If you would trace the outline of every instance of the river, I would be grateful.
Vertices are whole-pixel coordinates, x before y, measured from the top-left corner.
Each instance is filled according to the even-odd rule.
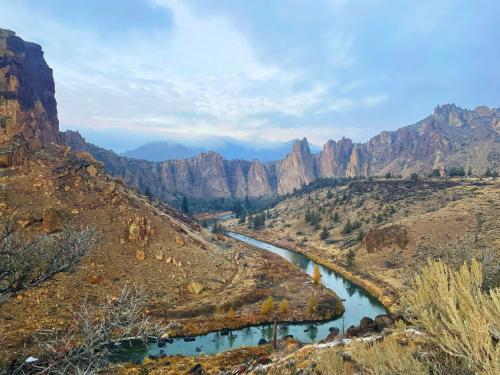
[[[378,315],[386,313],[384,306],[362,289],[340,275],[323,266],[318,265],[322,275],[322,282],[325,287],[334,291],[343,301],[345,308],[343,317],[318,323],[287,323],[278,325],[278,337],[289,335],[305,343],[315,342],[324,339],[329,333],[329,327],[336,327],[342,332],[343,328],[347,329],[350,325],[358,325],[363,316],[373,318]],[[260,339],[271,340],[273,333],[273,324],[267,323],[240,329],[235,329],[224,335],[219,332],[211,332],[207,334],[195,336],[195,341],[186,342],[183,337],[174,338],[172,343],[160,348],[156,343],[149,344],[147,349],[140,350],[136,348],[129,353],[128,357],[141,359],[148,355],[160,354],[160,350],[167,355],[187,355],[212,354],[245,346],[257,346]],[[292,263],[311,276],[316,263],[305,256],[292,251],[269,244],[241,234],[233,233],[227,233],[233,238],[258,248],[275,253]]]

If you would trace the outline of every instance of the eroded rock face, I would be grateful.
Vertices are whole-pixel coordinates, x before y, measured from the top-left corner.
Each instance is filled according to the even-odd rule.
[[[128,219],[128,240],[137,244],[147,243],[151,237],[155,234],[154,228],[145,216],[136,216]]]
[[[417,123],[394,131],[384,131],[372,138],[366,143],[354,143],[345,137],[338,141],[328,141],[319,154],[313,155],[310,151],[307,139],[297,140],[286,158],[276,162],[262,163],[258,161],[228,160],[213,152],[203,153],[194,158],[157,163],[125,158],[85,142],[77,132],[62,133],[61,138],[74,148],[90,152],[99,160],[103,162],[108,173],[122,177],[128,185],[137,187],[142,191],[149,190],[152,194],[166,200],[183,196],[200,198],[253,197],[266,197],[290,193],[319,177],[346,177],[384,175],[389,172],[407,177],[412,173],[427,174],[435,168],[444,170],[454,166],[471,167],[474,174],[482,174],[488,169],[500,172],[500,110],[481,107],[471,110],[462,109],[453,105],[437,106],[432,115]]]
[[[39,45],[24,41],[11,31],[0,29],[0,143],[9,143],[16,135],[23,139],[31,150],[36,150],[53,143],[59,143],[59,135],[56,100],[54,96],[55,88],[52,71],[45,62],[42,49]]]
[[[277,169],[278,189],[277,194],[282,195],[293,192],[293,190],[298,188],[311,182],[316,178],[315,167],[315,161],[313,156],[310,151],[306,137],[302,140],[295,142],[291,151],[284,160],[278,162]]]

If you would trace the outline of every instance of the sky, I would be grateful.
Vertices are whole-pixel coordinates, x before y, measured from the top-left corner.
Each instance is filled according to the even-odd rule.
[[[281,141],[305,137],[317,145],[345,136],[357,141],[365,141],[382,130],[392,130],[415,122],[429,115],[438,104],[453,103],[468,109],[481,105],[500,108],[500,28],[498,24],[500,0],[279,0],[6,0],[0,0],[0,27],[12,29],[22,38],[42,45],[47,61],[54,71],[61,129],[78,129],[95,143],[122,151],[149,140],[172,139],[203,139],[207,136],[223,136],[258,142]]]

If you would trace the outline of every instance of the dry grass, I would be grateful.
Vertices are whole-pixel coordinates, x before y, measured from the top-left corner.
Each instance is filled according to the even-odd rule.
[[[464,264],[458,271],[454,271],[444,263],[437,261],[430,261],[422,269],[420,274],[415,277],[414,288],[404,300],[416,318],[415,322],[427,331],[434,345],[445,354],[462,362],[467,369],[475,373],[489,375],[499,374],[500,368],[500,347],[497,342],[500,329],[500,288],[495,288],[486,293],[482,291],[483,277],[481,265],[473,259],[470,266]]]

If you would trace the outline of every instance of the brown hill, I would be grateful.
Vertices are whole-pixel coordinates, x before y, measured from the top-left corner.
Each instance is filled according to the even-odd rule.
[[[498,257],[500,253],[500,236],[497,229],[500,225],[500,182],[492,180],[481,182],[476,179],[460,180],[434,180],[416,181],[393,179],[376,179],[372,181],[356,181],[346,185],[333,188],[323,188],[295,195],[284,200],[269,211],[265,229],[256,231],[234,219],[229,227],[233,230],[247,233],[262,240],[290,247],[343,272],[356,280],[366,281],[365,286],[382,297],[401,294],[407,288],[414,271],[430,257],[444,259],[452,263],[460,264],[473,253],[479,256]],[[348,264],[350,252],[354,255],[352,265]]]

